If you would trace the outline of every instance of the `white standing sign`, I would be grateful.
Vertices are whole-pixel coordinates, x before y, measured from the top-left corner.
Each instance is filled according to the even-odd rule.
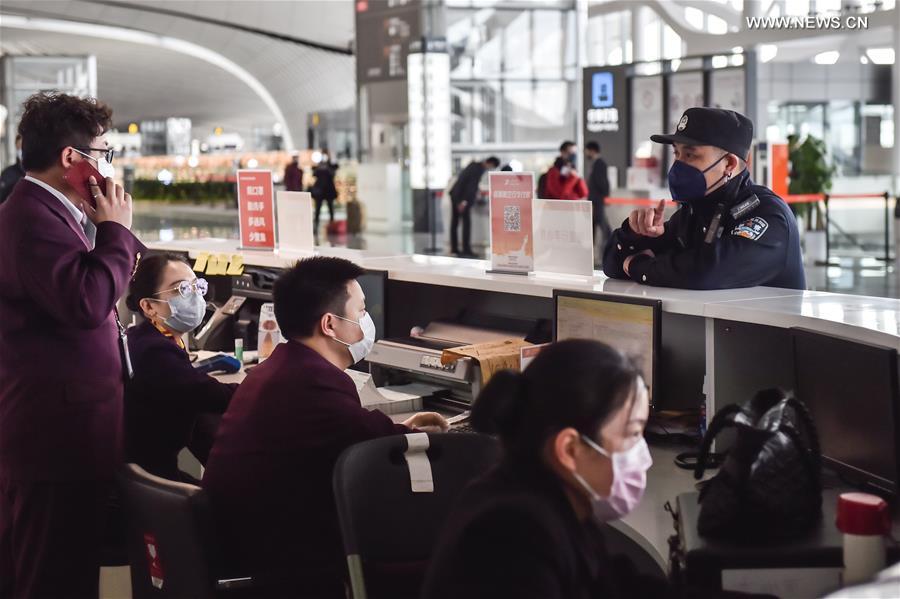
[[[314,249],[312,206],[312,198],[310,192],[277,191],[276,196],[278,242],[279,250],[308,252],[312,253]]]
[[[534,225],[535,271],[593,277],[593,235],[592,204],[588,201],[554,200],[534,200]]]

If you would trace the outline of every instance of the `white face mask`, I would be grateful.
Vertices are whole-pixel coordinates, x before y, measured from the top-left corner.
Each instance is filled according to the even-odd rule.
[[[105,178],[113,178],[115,175],[115,168],[107,161],[105,157],[97,158],[73,148],[77,152],[87,158],[96,162],[98,172]]]
[[[582,440],[594,450],[610,459],[612,463],[613,480],[608,497],[602,497],[575,471],[573,475],[590,497],[593,518],[596,522],[601,523],[622,518],[633,510],[641,500],[646,486],[646,473],[652,464],[652,459],[646,441],[643,437],[629,449],[621,452],[609,453],[585,435],[581,435]]]
[[[17,162],[22,162],[22,150],[23,149],[19,148],[16,151]]]
[[[334,317],[359,325],[364,335],[362,340],[352,343],[348,343],[335,337],[334,340],[348,347],[355,364],[364,359],[369,353],[374,345],[376,333],[376,328],[374,322],[367,311],[358,322],[339,316]]]

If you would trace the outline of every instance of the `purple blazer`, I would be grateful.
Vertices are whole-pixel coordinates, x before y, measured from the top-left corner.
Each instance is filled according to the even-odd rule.
[[[380,412],[363,409],[352,379],[309,347],[293,341],[278,346],[269,358],[251,371],[236,392],[222,420],[201,485],[207,490],[226,558],[230,565],[229,574],[253,576],[258,596],[343,596],[345,562],[332,489],[332,472],[338,456],[345,448],[365,440],[412,431]]]
[[[145,249],[132,233],[117,223],[107,222],[98,225],[93,251],[80,225],[56,197],[36,184],[23,179],[0,209],[0,479],[29,481],[93,480],[111,478],[122,457],[123,378],[118,333],[113,311]]]
[[[157,329],[149,320],[128,330],[128,341],[135,377],[125,384],[125,400],[126,454],[128,461],[136,463],[152,474],[173,480],[180,480],[181,473],[178,468],[178,453],[191,442],[198,417],[204,413],[223,414],[238,384],[223,384],[214,378],[195,369],[187,352]],[[202,456],[196,456],[203,463]]]

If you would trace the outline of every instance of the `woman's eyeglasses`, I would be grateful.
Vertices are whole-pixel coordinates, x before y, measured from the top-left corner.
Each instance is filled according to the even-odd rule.
[[[199,278],[192,281],[180,281],[176,287],[163,290],[152,295],[157,296],[167,292],[177,290],[182,297],[189,297],[192,293],[196,293],[202,297],[206,296],[208,289],[208,283],[204,278]]]

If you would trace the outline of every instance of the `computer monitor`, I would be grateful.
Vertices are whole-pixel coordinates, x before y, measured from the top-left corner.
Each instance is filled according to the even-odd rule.
[[[809,408],[818,432],[824,464],[852,483],[871,485],[891,493],[896,493],[899,473],[898,412],[898,355],[896,350],[801,329],[792,329],[796,396]]]
[[[386,290],[388,278],[388,272],[377,270],[367,270],[364,274],[357,279],[365,296],[366,309],[375,323],[376,329],[376,340],[384,338],[387,334],[386,328],[387,324],[386,307]]]
[[[610,345],[636,360],[649,390],[651,405],[654,405],[654,386],[658,378],[658,361],[660,342],[661,301],[647,299],[583,293],[554,290],[554,341],[576,338],[592,339]]]

